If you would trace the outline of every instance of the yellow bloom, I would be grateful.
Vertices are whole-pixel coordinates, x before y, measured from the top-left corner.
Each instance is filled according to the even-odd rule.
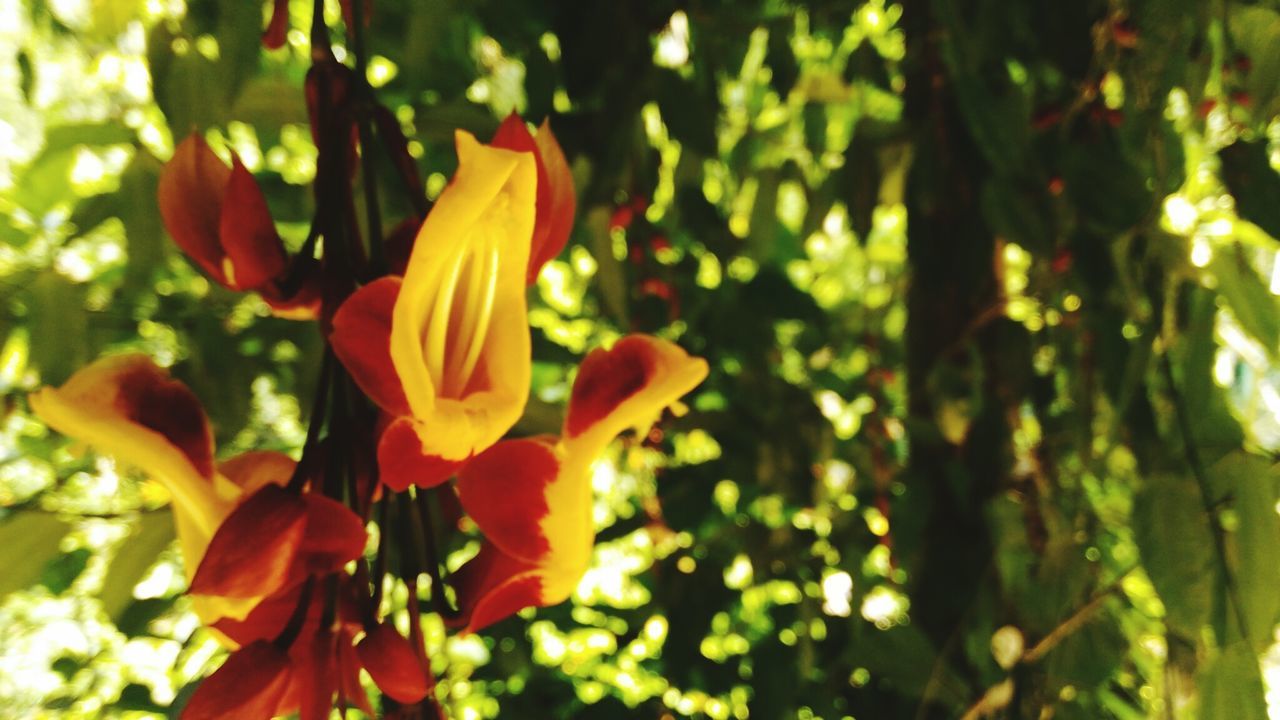
[[[459,168],[421,227],[403,277],[391,276],[362,287],[343,304],[333,320],[332,346],[359,385],[392,419],[382,436],[378,450],[382,480],[397,491],[412,485],[429,486],[445,481],[460,464],[495,443],[522,415],[531,382],[531,353],[526,311],[526,275],[535,220],[537,174],[534,154],[486,146],[461,130],[456,137]]]

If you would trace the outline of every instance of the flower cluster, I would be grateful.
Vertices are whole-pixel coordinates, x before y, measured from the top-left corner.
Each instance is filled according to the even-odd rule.
[[[229,169],[198,135],[181,142],[160,181],[159,209],[173,239],[210,279],[232,290],[257,292],[279,316],[319,320],[328,342],[315,416],[299,461],[279,452],[255,451],[218,461],[208,419],[193,393],[143,354],[108,356],[80,370],[60,388],[47,387],[30,396],[31,407],[49,426],[138,468],[169,491],[194,610],[233,654],[194,694],[183,717],[265,718],[294,712],[320,719],[335,705],[371,707],[358,679],[362,667],[393,703],[434,707],[432,676],[415,616],[407,639],[388,620],[382,596],[383,548],[366,549],[374,509],[400,500],[404,509],[429,492],[450,492],[484,537],[481,552],[449,578],[456,604],[447,618],[463,632],[476,631],[527,607],[552,605],[567,599],[588,567],[594,540],[589,477],[592,464],[613,438],[629,428],[645,428],[705,378],[707,363],[656,337],[633,335],[589,354],[578,369],[560,436],[504,439],[525,411],[533,367],[525,296],[543,264],[563,250],[572,226],[576,203],[568,163],[547,123],[533,133],[513,114],[487,145],[462,130],[456,136],[458,170],[420,223],[412,217],[378,249],[389,265],[381,274],[352,247],[334,251],[342,234],[320,223],[328,247],[288,256],[254,177],[234,157]],[[313,124],[321,150],[337,146],[339,156],[318,183],[350,193],[349,127]],[[411,545],[428,539],[380,527],[379,544],[397,543],[397,558],[426,554]],[[417,614],[416,571],[409,571],[410,612]],[[395,252],[404,227],[416,227],[410,247]],[[446,595],[433,582],[432,599],[440,609]],[[343,143],[325,143],[337,131]]]

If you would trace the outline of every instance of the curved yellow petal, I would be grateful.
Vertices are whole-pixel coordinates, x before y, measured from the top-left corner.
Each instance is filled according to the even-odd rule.
[[[202,410],[192,393],[142,354],[105,357],[79,370],[61,388],[43,388],[28,397],[33,411],[51,428],[88,444],[103,453],[142,470],[170,491],[175,508],[190,531],[210,537],[230,509],[233,498],[222,496],[215,490],[212,436]]]
[[[594,350],[582,362],[573,387],[563,434],[557,449],[562,461],[556,480],[546,488],[547,515],[541,524],[551,548],[547,564],[551,570],[544,579],[543,594],[557,602],[568,597],[589,565],[594,538],[591,484],[592,466],[614,438],[629,428],[644,434],[664,410],[701,383],[709,371],[705,360],[688,355],[680,346],[645,334],[622,337],[612,348]]]
[[[524,283],[536,210],[536,163],[533,155],[484,146],[468,133],[458,132],[456,140],[460,168],[436,202],[419,232],[392,315],[391,358],[412,414],[424,427],[424,452],[448,460],[463,460],[496,442],[520,417],[530,389],[531,363]]]
[[[630,335],[621,339],[610,348],[593,350],[581,363],[571,394],[564,430],[565,442],[586,449],[594,448],[598,452],[617,435],[630,428],[644,431],[657,419],[661,412],[699,384],[708,374],[706,360],[692,356],[675,344],[648,335]]]

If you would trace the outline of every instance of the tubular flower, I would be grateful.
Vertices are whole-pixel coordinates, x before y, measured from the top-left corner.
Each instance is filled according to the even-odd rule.
[[[536,214],[536,163],[533,155],[483,145],[467,132],[455,136],[460,168],[437,200],[418,234],[403,277],[387,276],[359,289],[336,312],[330,339],[334,350],[361,388],[383,409],[388,419],[377,449],[381,478],[389,487],[401,491],[411,485],[430,487],[447,479],[463,462],[495,443],[519,418],[526,402],[531,380],[531,348],[526,316],[525,281]]]
[[[208,587],[193,597],[195,608],[205,625],[225,617],[243,618],[260,600],[288,584],[299,582],[311,568],[340,566],[363,551],[364,529],[358,518],[333,501],[319,496],[293,496],[283,489],[295,470],[295,462],[283,453],[263,451],[247,453],[216,465],[209,422],[193,392],[142,354],[105,357],[79,370],[61,388],[44,388],[30,395],[31,408],[48,426],[139,468],[171,494],[176,531],[190,582]],[[276,525],[282,514],[270,512],[271,526],[241,519],[262,511],[262,498],[276,498],[282,494],[303,507],[291,524]],[[227,572],[235,566],[234,553],[248,547],[259,564],[275,564],[271,570]]]
[[[646,429],[665,409],[699,384],[708,374],[706,362],[663,340],[636,334],[619,340],[610,350],[595,349],[580,365],[561,436],[502,441],[475,458],[458,473],[458,499],[487,539],[479,554],[454,576],[464,620],[468,631],[475,631],[529,606],[549,606],[567,599],[589,566],[594,537],[590,477],[591,465],[614,438],[627,428]]]
[[[159,181],[158,204],[165,226],[178,246],[215,281],[234,291],[257,291],[278,315],[301,319],[315,318],[319,300],[316,274],[308,278],[292,278],[290,261],[275,227],[263,194],[252,175],[234,155],[229,169],[216,155],[200,135],[192,134],[179,144],[172,159],[165,165]]]

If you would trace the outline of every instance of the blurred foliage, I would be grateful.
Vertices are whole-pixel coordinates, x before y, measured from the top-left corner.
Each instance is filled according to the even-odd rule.
[[[479,637],[448,637],[433,619],[425,630],[454,717],[707,718],[1262,718],[1280,690],[1278,493],[1280,305],[1280,5],[1269,1],[1121,0],[1042,3],[943,0],[843,2],[376,0],[372,17],[370,80],[401,122],[433,196],[452,172],[454,127],[488,135],[508,111],[551,120],[577,176],[581,208],[570,249],[543,272],[534,291],[535,411],[521,434],[554,428],[577,360],[589,348],[631,329],[661,334],[710,360],[713,375],[690,400],[691,412],[647,438],[622,444],[594,472],[599,540],[594,564],[572,602],[504,622]],[[259,51],[264,3],[148,0],[8,0],[0,3],[0,343],[0,706],[7,717],[131,717],[172,715],[223,652],[188,610],[162,489],[48,431],[27,413],[23,396],[103,353],[137,348],[171,368],[206,403],[222,449],[299,448],[322,342],[311,326],[274,319],[256,296],[236,296],[208,282],[164,238],[154,201],[158,170],[179,137],[196,128],[220,151],[234,149],[262,184],[286,242],[300,245],[308,229],[315,162],[302,95],[311,2],[290,0],[294,22],[283,50]],[[383,192],[385,217],[406,216],[414,199]],[[453,568],[475,549],[454,547]]]

